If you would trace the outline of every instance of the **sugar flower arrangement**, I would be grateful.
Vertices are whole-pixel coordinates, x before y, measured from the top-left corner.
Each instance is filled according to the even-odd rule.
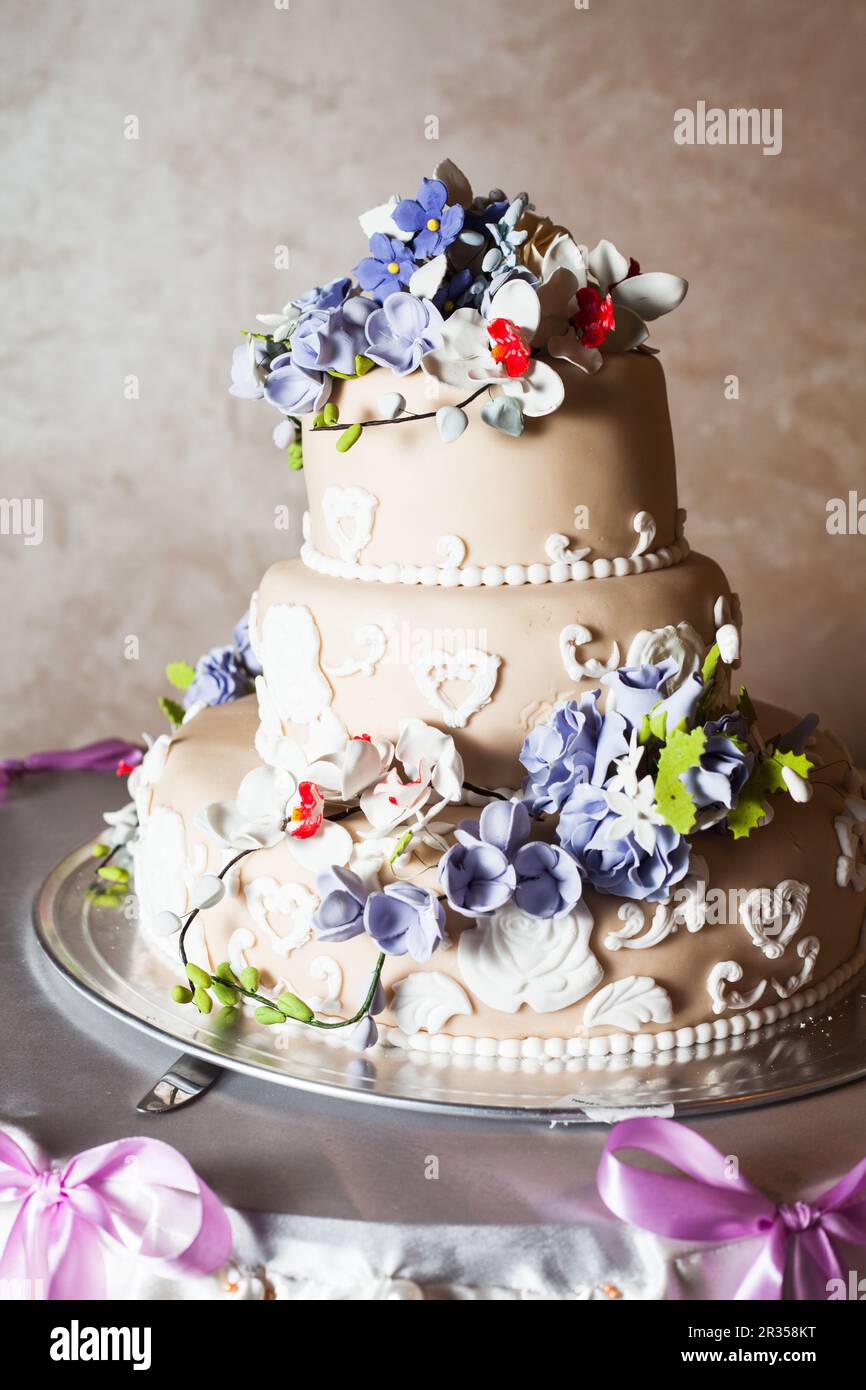
[[[398,742],[347,733],[339,719],[324,721],[310,747],[282,734],[262,679],[255,681],[263,727],[257,746],[263,764],[243,778],[234,800],[212,803],[197,817],[198,826],[229,855],[220,874],[206,874],[191,887],[192,909],[183,920],[170,910],[159,914],[153,929],[177,936],[186,982],[175,987],[174,1000],[210,1014],[216,1001],[220,1026],[231,1026],[245,1001],[262,1025],[293,1022],[315,1029],[345,1029],[350,1046],[363,1050],[377,1040],[375,1016],[388,1006],[380,975],[389,954],[425,963],[448,940],[445,907],[477,923],[506,908],[546,922],[575,910],[586,888],[634,902],[670,904],[689,876],[701,876],[695,838],[706,832],[744,838],[773,818],[773,797],[782,794],[802,803],[810,798],[812,763],[804,752],[817,721],[812,715],[792,729],[765,739],[745,687],[734,704],[726,692],[737,655],[721,638],[707,651],[691,630],[668,628],[656,631],[651,660],[605,673],[606,703],[601,709],[601,689],[561,702],[526,737],[519,756],[527,774],[517,794],[477,787],[467,781],[453,737],[417,719],[403,720]],[[243,858],[280,844],[315,878],[319,902],[311,923],[318,939],[331,948],[365,934],[376,948],[376,961],[357,1010],[347,1018],[319,1014],[290,990],[271,998],[253,967],[238,973],[225,961],[211,974],[187,959],[184,941],[195,917],[223,900],[227,872]],[[211,653],[194,670],[203,698],[191,703],[186,719],[205,703],[223,703],[243,692],[210,676]],[[157,739],[129,780],[134,800],[158,774],[174,735]],[[478,818],[452,823],[442,812],[473,797],[483,803]],[[378,847],[386,857],[390,881],[381,884],[365,855]],[[243,619],[236,635],[236,654],[245,651]],[[354,817],[357,840],[343,824]]]
[[[350,273],[291,300],[279,313],[257,315],[260,327],[233,351],[231,394],[246,399],[263,398],[283,416],[272,433],[277,446],[287,449],[290,466],[301,467],[300,418],[311,415],[313,428],[337,431],[337,449],[350,449],[365,428],[410,419],[433,418],[444,442],[458,439],[468,424],[467,405],[486,395],[480,414],[486,424],[515,437],[522,433],[525,419],[555,412],[565,396],[558,360],[590,374],[599,371],[607,354],[649,350],[647,323],[677,307],[687,292],[687,282],[674,274],[642,271],[640,264],[603,239],[591,251],[548,217],[539,214],[524,192],[510,199],[500,188],[476,197],[463,173],[448,159],[422,181],[415,198],[392,197],[359,217],[369,250]],[[407,411],[404,396],[394,389],[379,398],[379,419],[341,423],[332,394],[335,381],[363,375],[378,365],[400,378],[419,370],[444,385],[468,392],[464,400],[418,416]]]

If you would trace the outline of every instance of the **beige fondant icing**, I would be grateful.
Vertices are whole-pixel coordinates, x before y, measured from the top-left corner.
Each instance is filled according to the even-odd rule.
[[[526,732],[525,712],[541,701],[598,688],[598,679],[584,678],[569,685],[560,643],[564,629],[578,625],[588,628],[593,639],[580,647],[581,660],[608,661],[613,642],[625,653],[639,631],[687,621],[708,645],[715,635],[713,608],[718,595],[729,591],[725,576],[713,560],[694,554],[677,567],[638,576],[573,584],[475,590],[427,589],[372,585],[329,579],[310,572],[298,559],[272,565],[259,586],[259,622],[266,626],[269,609],[291,603],[309,608],[321,636],[323,654],[351,651],[358,629],[371,623],[389,632],[387,653],[368,676],[342,680],[330,673],[334,709],[351,733],[395,738],[401,719],[415,716],[445,728],[446,723],[416,679],[417,663],[429,662],[439,649],[455,652],[471,647],[500,657],[493,698],[453,731],[470,779],[488,786],[517,786],[522,774],[517,755]],[[469,681],[444,687],[453,704],[469,692]],[[282,680],[272,670],[265,651],[265,681]],[[292,671],[291,653],[284,652],[281,667]]]
[[[633,518],[648,512],[656,523],[652,549],[671,546],[676,538],[677,495],[673,444],[663,369],[653,356],[632,353],[608,357],[603,371],[590,378],[563,361],[557,364],[565,385],[565,401],[553,415],[528,421],[523,436],[515,440],[485,425],[480,417],[481,399],[468,407],[473,423],[454,443],[442,445],[432,419],[368,429],[348,453],[337,453],[334,432],[304,430],[304,468],[310,506],[311,544],[321,555],[344,558],[329,517],[331,490],[357,486],[378,500],[372,532],[361,557],[367,565],[441,565],[440,538],[456,534],[466,546],[465,562],[478,566],[548,563],[545,547],[551,535],[562,535],[594,557],[630,557],[639,543]],[[331,398],[339,405],[341,425],[376,418],[385,372],[376,370],[357,380],[339,383]],[[418,372],[400,380],[408,410],[417,414],[457,402],[467,394],[439,384],[435,398],[428,393],[438,384]]]
[[[786,797],[775,797],[773,823],[741,843],[724,834],[704,834],[699,842],[711,889],[740,894],[790,881],[810,884],[809,902],[800,927],[777,960],[767,960],[734,912],[726,923],[708,923],[695,933],[681,930],[639,953],[639,972],[671,1000],[671,1017],[642,1022],[640,1038],[711,1025],[716,1018],[707,982],[719,963],[733,962],[742,972],[737,988],[745,994],[767,979],[761,1003],[784,1004],[782,991],[803,972],[804,962],[813,959],[811,986],[834,977],[852,962],[859,948],[863,899],[836,884],[835,865],[838,849],[834,821],[842,779],[831,765],[841,756],[838,744],[827,734],[819,734],[812,754],[826,764],[811,803],[798,805]],[[524,1003],[514,1012],[498,1012],[474,994],[461,973],[458,949],[439,949],[424,967],[405,957],[387,956],[382,980],[388,988],[424,969],[452,979],[467,993],[473,1012],[452,1016],[441,1025],[443,1036],[479,1040],[619,1036],[621,1030],[607,1026],[583,1027],[584,1012],[599,990],[637,975],[635,953],[609,947],[606,940],[623,925],[618,915],[621,900],[586,889],[583,902],[594,919],[588,946],[602,971],[597,988],[566,1008],[540,1013]],[[184,822],[189,856],[204,837],[193,818],[204,803],[232,796],[241,777],[257,764],[252,744],[258,718],[254,699],[247,699],[205,711],[175,737],[155,792],[155,805],[171,808]],[[314,937],[288,954],[275,949],[271,936],[257,927],[246,906],[245,888],[259,878],[314,887],[313,879],[283,845],[256,853],[239,865],[241,891],[201,916],[206,961],[228,959],[238,931],[253,931],[255,942],[245,947],[245,958],[262,968],[265,985],[282,980],[300,993],[309,992],[309,973],[324,947]],[[363,935],[333,948],[343,972],[343,1009],[357,1008],[376,957],[375,943]],[[764,706],[758,709],[763,729],[775,732],[794,721],[786,712]],[[448,931],[454,941],[475,924],[448,911]],[[415,882],[434,884],[437,852],[422,850],[430,869]],[[451,806],[441,817],[453,822],[473,812]],[[809,939],[816,938],[821,949],[814,958]],[[384,1023],[397,1021],[387,1012]]]

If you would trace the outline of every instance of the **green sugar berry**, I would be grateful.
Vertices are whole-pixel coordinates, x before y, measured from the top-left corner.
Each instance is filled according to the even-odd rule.
[[[335,403],[330,402],[324,406],[323,417],[325,425],[334,425],[338,423],[339,417],[339,409]]]
[[[238,984],[239,980],[228,961],[224,961],[218,965],[215,973],[218,978],[224,981],[231,983]]]
[[[208,973],[193,963],[188,963],[186,967],[186,972],[187,976],[194,985],[206,989],[210,987],[212,983],[212,978]]]
[[[130,875],[128,870],[116,865],[106,865],[97,869],[97,876],[112,883],[123,884],[128,883]]]
[[[221,1005],[232,1006],[237,1003],[238,996],[237,991],[228,985],[215,979],[212,985],[213,994]]]
[[[296,995],[290,992],[283,992],[277,1000],[278,1008],[288,1017],[307,1023],[314,1017],[314,1013],[305,1002]]]
[[[178,985],[172,988],[171,993],[171,997],[173,1001],[179,1004],[187,1004],[193,1000],[193,993],[186,987]]]
[[[193,996],[194,1001],[200,1013],[205,1014],[209,1014],[213,1006],[213,1002],[206,989],[200,987],[195,989]]]
[[[96,842],[91,847],[91,853],[93,857],[102,857],[110,852],[110,846],[100,842]]]
[[[268,1025],[280,1024],[286,1021],[285,1016],[279,1009],[267,1006],[261,1006],[256,1009],[255,1014],[256,1020],[260,1023]]]
[[[260,972],[254,967],[248,967],[243,968],[240,977],[240,982],[245,989],[253,993],[257,991],[260,983]]]
[[[214,1018],[214,1024],[221,1029],[224,1030],[234,1027],[238,1019],[239,1011],[236,1007],[231,1006],[227,1006],[218,1010]]]
[[[362,427],[360,423],[356,423],[349,426],[339,437],[336,444],[337,451],[343,453],[348,451],[357,441],[360,437],[362,432]]]

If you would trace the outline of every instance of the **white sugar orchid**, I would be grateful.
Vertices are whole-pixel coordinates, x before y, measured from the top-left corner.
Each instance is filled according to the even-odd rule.
[[[350,736],[339,716],[330,707],[308,725],[306,744],[282,733],[282,725],[263,677],[257,677],[256,688],[259,705],[260,723],[256,738],[256,748],[263,761],[270,766],[291,773],[297,783],[306,780],[316,783],[328,799],[347,803],[352,801],[381,777],[390,765],[394,754],[393,745],[385,740]]]
[[[310,872],[317,872],[330,866],[342,866],[349,863],[354,842],[345,827],[324,817],[322,792],[309,780],[300,781],[286,768],[263,766],[253,770],[242,779],[235,800],[210,803],[196,819],[197,824],[221,844],[234,851],[270,848],[284,841],[298,863]]]
[[[443,323],[443,346],[423,356],[421,366],[427,374],[448,385],[469,389],[484,382],[519,401],[525,416],[546,416],[559,407],[565,395],[561,377],[550,365],[531,355],[531,347],[541,320],[541,306],[537,292],[525,280],[513,279],[505,283],[492,298],[486,317],[473,308],[459,308]]]
[[[610,293],[615,305],[633,313],[643,321],[652,321],[675,309],[685,297],[689,283],[681,277],[663,272],[641,272],[639,264],[625,257],[610,241],[602,239],[588,255],[588,267],[603,297]]]
[[[463,793],[463,764],[452,737],[418,719],[402,720],[396,756],[403,768],[403,778],[395,767],[391,769],[386,778],[361,795],[361,808],[375,832],[382,834],[407,821],[414,815],[418,827],[428,823],[449,802],[459,802]]]

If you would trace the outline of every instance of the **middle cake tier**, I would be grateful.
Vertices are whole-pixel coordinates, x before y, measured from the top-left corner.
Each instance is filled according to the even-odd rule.
[[[297,558],[270,567],[253,602],[250,633],[264,671],[258,687],[264,729],[260,749],[281,732],[303,738],[310,723],[332,709],[352,734],[397,739],[401,721],[413,717],[453,732],[470,780],[482,786],[515,788],[523,777],[518,755],[525,735],[559,701],[598,687],[606,669],[664,658],[667,627],[679,651],[692,647],[696,663],[734,606],[724,572],[709,558],[694,553],[673,567],[637,575],[545,585],[471,589],[425,588],[343,581],[313,573]]]

